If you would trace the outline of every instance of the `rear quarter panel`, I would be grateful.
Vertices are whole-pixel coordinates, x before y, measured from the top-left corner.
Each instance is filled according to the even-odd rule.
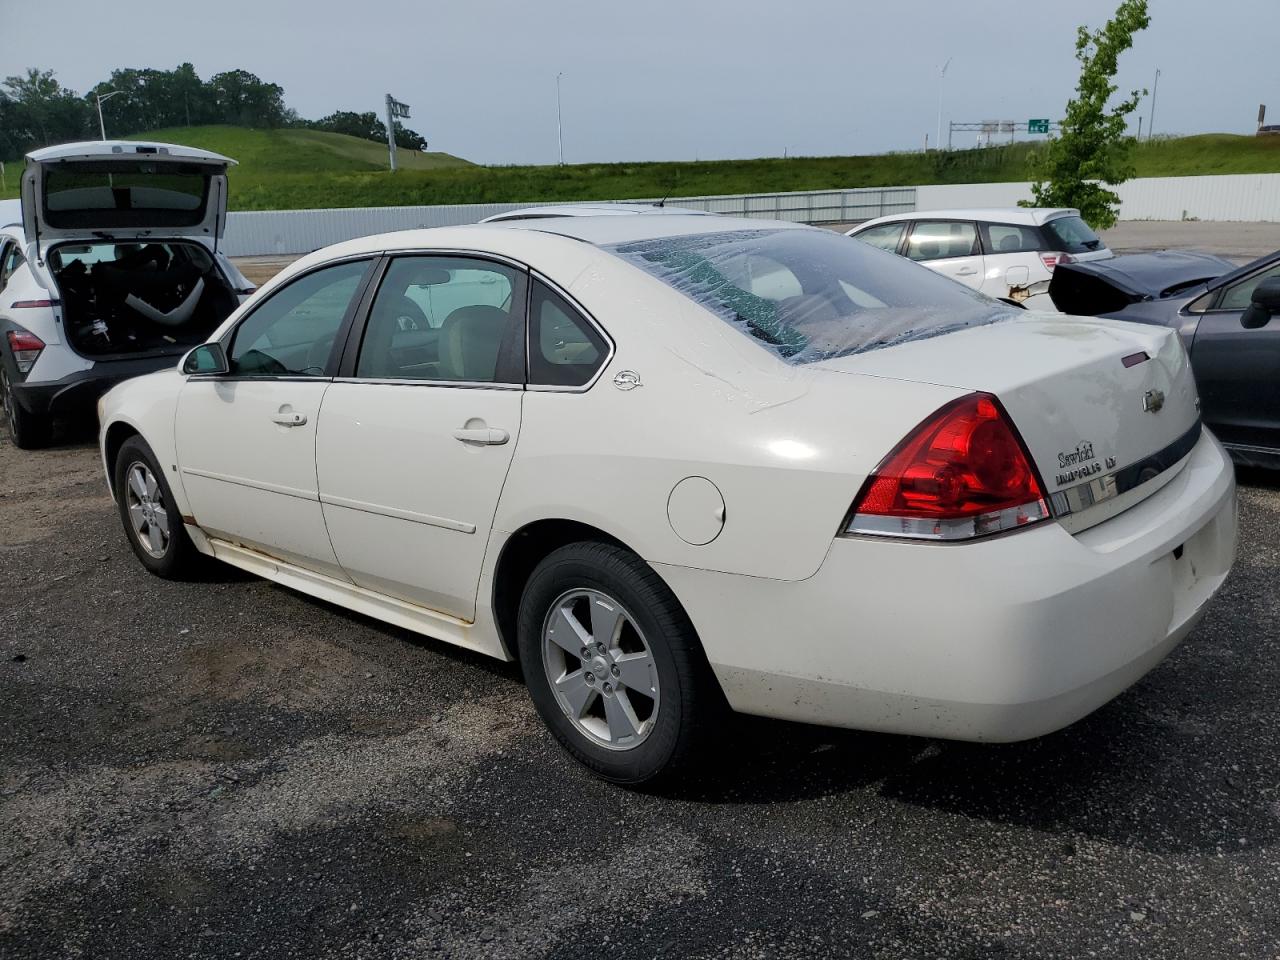
[[[528,391],[516,451],[495,520],[496,530],[509,534],[538,519],[565,518],[591,524],[617,537],[649,561],[782,580],[802,580],[817,571],[866,475],[909,430],[939,406],[964,392],[955,388],[838,374],[785,364],[721,320],[653,278],[607,254],[600,254],[569,289],[616,342],[616,354],[588,393]],[[697,547],[679,538],[668,519],[668,501],[675,484],[687,477],[706,477],[724,497],[724,530],[711,542]],[[643,386],[621,391],[611,380],[619,370],[635,370]]]

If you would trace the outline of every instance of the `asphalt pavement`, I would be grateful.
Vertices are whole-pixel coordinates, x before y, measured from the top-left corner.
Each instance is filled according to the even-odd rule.
[[[226,568],[190,584],[149,577],[127,547],[86,426],[47,451],[21,452],[0,438],[0,958],[453,958],[490,957],[1259,958],[1280,958],[1280,476],[1242,475],[1238,566],[1200,628],[1152,674],[1108,706],[1064,731],[1026,744],[987,746],[827,730],[742,718],[695,777],[661,793],[630,792],[593,780],[557,747],[538,721],[514,669],[341,610]]]

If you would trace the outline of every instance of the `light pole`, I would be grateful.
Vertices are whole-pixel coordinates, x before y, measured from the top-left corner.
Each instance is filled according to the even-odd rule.
[[[103,120],[102,103],[121,92],[113,89],[105,94],[100,94],[96,95],[97,112],[99,116],[101,140],[105,141],[107,139],[105,133],[105,125]]]
[[[941,131],[943,99],[943,82],[947,68],[953,58],[949,57],[940,69],[939,77],[938,98],[937,127],[935,143],[935,150],[941,150]]]
[[[1150,140],[1154,131],[1154,115],[1157,91],[1159,78],[1161,73],[1160,69],[1156,69],[1151,96],[1150,111],[1148,121],[1148,126],[1147,139]]]
[[[561,79],[563,73],[559,72],[556,78],[557,131],[559,156],[559,165],[564,166],[564,161],[562,127],[561,98]]]

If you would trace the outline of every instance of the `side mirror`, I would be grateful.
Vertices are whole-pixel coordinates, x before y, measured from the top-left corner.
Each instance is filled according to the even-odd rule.
[[[229,373],[229,364],[222,344],[217,342],[209,342],[194,348],[183,357],[180,367],[181,372],[185,374],[216,375]]]
[[[1250,305],[1243,313],[1241,319],[1242,326],[1247,329],[1256,329],[1265,326],[1274,314],[1280,312],[1280,277],[1271,277],[1260,282],[1253,292]]]

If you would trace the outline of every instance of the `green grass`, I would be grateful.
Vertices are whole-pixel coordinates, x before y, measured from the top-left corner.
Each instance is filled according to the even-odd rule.
[[[651,163],[580,164],[565,166],[478,166],[447,154],[400,151],[401,170],[394,175],[385,169],[386,153],[383,145],[346,136],[303,130],[268,131],[217,126],[151,131],[145,137],[213,149],[241,161],[231,174],[231,207],[238,210],[461,203],[625,199],[943,183],[1018,181],[1029,179],[1030,144],[928,154],[906,153],[864,156]],[[1141,143],[1133,153],[1139,176],[1162,176],[1280,172],[1280,138],[1211,134]],[[16,176],[8,176],[9,191],[2,196],[16,196]]]

